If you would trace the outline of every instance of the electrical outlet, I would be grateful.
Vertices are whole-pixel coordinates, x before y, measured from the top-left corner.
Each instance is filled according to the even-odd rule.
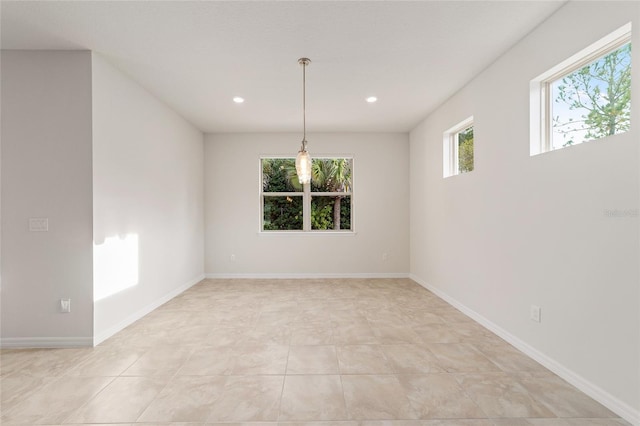
[[[48,230],[48,218],[29,218],[29,231],[32,232],[47,232]]]
[[[540,307],[535,305],[531,305],[530,310],[530,319],[535,322],[541,322],[541,309]]]
[[[235,254],[231,254],[230,256],[230,260],[231,262],[235,262],[236,260],[236,256]]]
[[[71,300],[69,299],[60,299],[60,309],[62,313],[70,313],[71,311],[71,305],[70,307]]]
[[[384,252],[383,254],[382,252],[382,261],[387,261],[389,257],[388,254],[389,253]]]

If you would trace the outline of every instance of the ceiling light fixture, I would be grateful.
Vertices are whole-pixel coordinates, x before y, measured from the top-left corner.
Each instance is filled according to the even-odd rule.
[[[233,99],[234,102],[239,104],[244,102],[245,101],[244,98],[243,98],[239,96],[235,96]]]
[[[300,184],[309,184],[311,179],[311,170],[312,160],[307,150],[306,129],[306,67],[311,61],[307,58],[301,58],[297,61],[303,68],[303,137],[302,144],[295,161],[296,170]]]
[[[375,103],[377,101],[377,97],[373,96],[371,96],[366,98],[366,102],[371,103]]]

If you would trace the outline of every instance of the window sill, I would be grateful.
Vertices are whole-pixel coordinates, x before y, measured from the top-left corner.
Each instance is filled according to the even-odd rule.
[[[347,236],[351,237],[357,234],[355,231],[325,231],[319,230],[317,231],[259,231],[258,234],[260,236],[268,236],[266,237],[275,236],[298,237],[302,236],[306,237],[307,236],[317,237],[324,236],[329,236],[333,237],[338,236]]]

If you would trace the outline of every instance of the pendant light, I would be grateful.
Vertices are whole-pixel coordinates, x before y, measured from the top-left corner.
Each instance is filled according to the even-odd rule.
[[[297,61],[303,68],[303,138],[301,147],[297,155],[295,164],[298,177],[300,184],[309,184],[311,179],[311,170],[312,160],[307,150],[306,129],[306,67],[311,61],[307,58],[301,58]]]

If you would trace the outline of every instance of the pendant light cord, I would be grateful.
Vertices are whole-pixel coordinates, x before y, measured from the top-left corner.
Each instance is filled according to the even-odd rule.
[[[304,61],[302,62],[303,70],[303,150],[306,150],[306,67],[307,63]]]
[[[306,67],[311,61],[307,58],[299,58],[298,62],[303,68],[303,127],[303,138],[301,151],[303,152],[306,151],[306,147],[307,143],[306,138]]]

